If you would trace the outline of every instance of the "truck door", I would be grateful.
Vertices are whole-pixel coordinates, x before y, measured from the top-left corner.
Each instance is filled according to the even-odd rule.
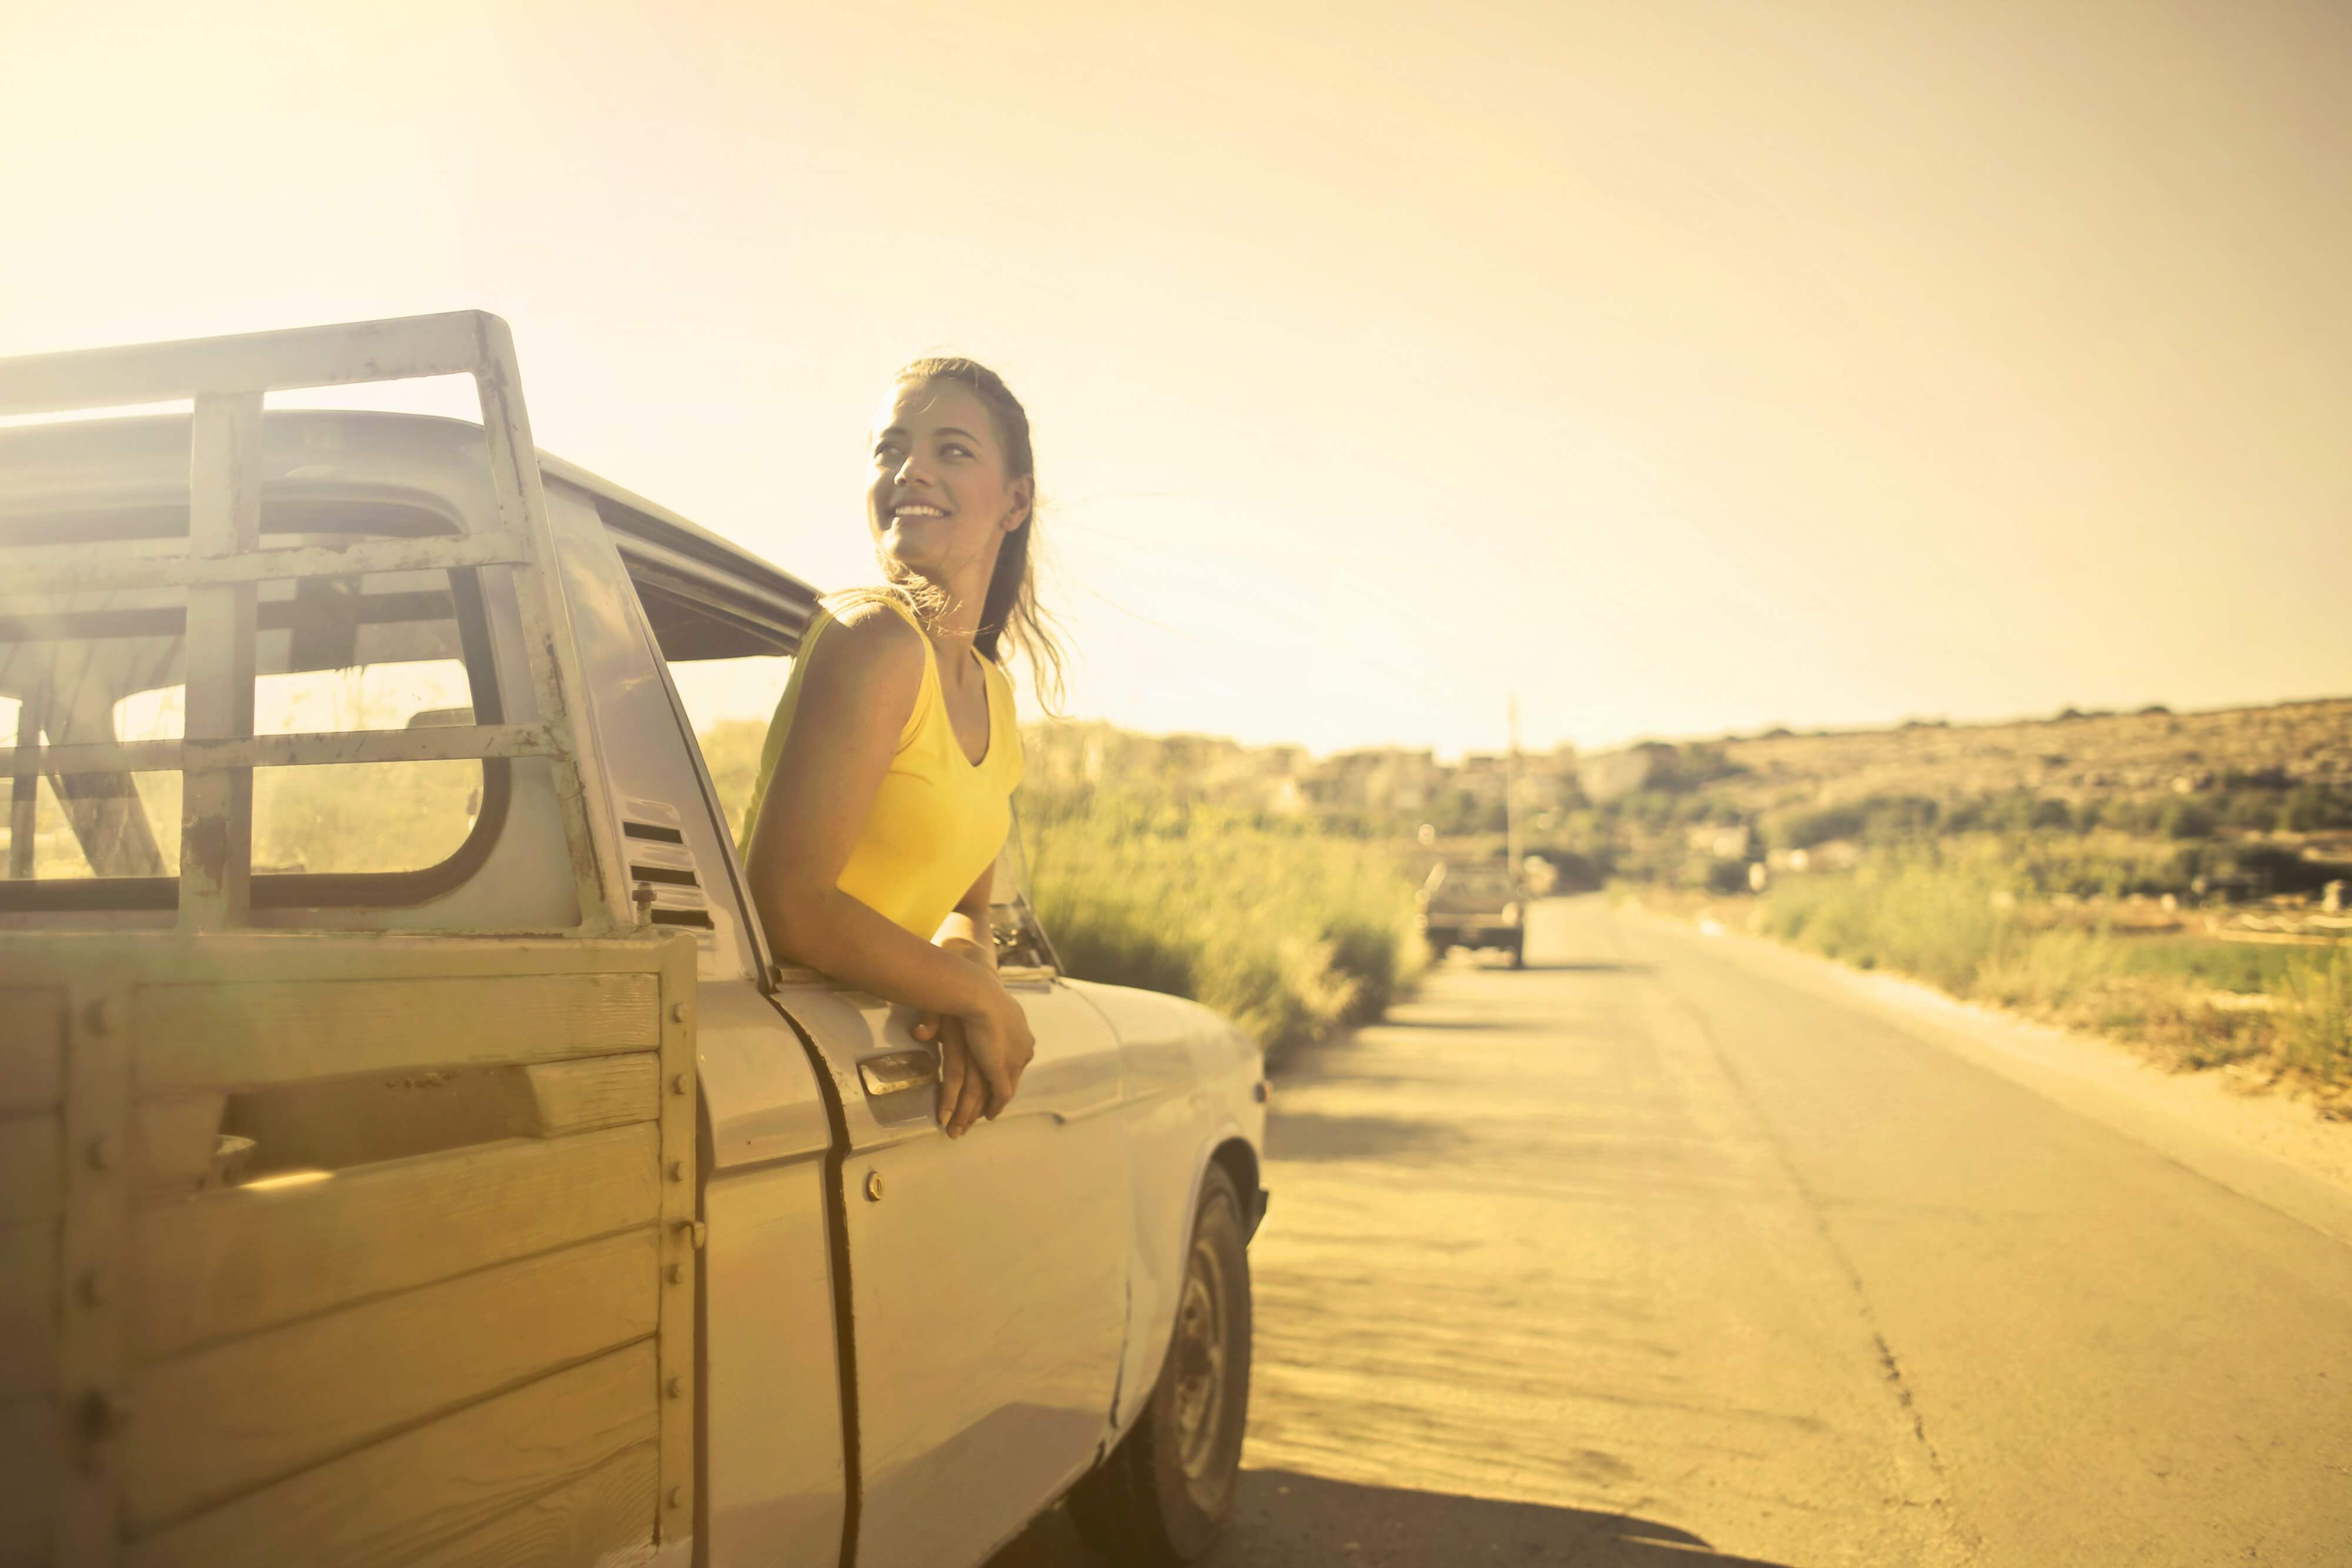
[[[911,1037],[912,1011],[837,987],[810,970],[774,969],[765,1024],[749,1009],[722,1034],[718,1003],[732,992],[706,963],[698,1036],[711,1147],[708,1215],[709,1538],[715,1561],[811,1562],[819,1541],[838,1551],[823,1503],[842,1472],[795,1476],[840,1446],[840,1428],[814,1395],[836,1343],[804,1298],[830,1271],[805,1199],[827,1132],[799,1084],[813,1054],[843,1113],[844,1134],[821,1167],[841,1222],[846,1274],[830,1273],[835,1301],[846,1299],[856,1481],[851,1532],[861,1568],[929,1568],[977,1563],[1094,1462],[1109,1430],[1128,1317],[1129,1182],[1118,1115],[1126,1072],[1117,1038],[1097,1011],[1059,977],[1041,943],[1004,949],[1005,979],[1027,1012],[1039,1049],[1007,1113],[951,1143],[936,1126],[936,1055]],[[620,797],[709,803],[678,822],[711,929],[705,959],[765,946],[720,823],[738,828],[762,727],[730,721],[771,709],[787,677],[799,624],[742,562],[714,569],[687,549],[697,540],[629,505],[602,496],[595,501],[625,559],[645,630],[611,619],[609,635],[588,635],[593,659],[658,653],[667,684],[614,664],[593,671]],[[650,722],[622,736],[617,716],[633,694],[666,685],[676,718],[702,740],[695,779],[657,779],[642,770],[671,750]],[[574,581],[575,612],[591,630],[605,626],[595,580]],[[654,918],[670,908],[677,883],[654,880]]]
[[[937,1127],[933,1051],[912,1040],[913,1012],[799,975],[778,998],[817,1043],[841,1088],[850,1141],[843,1166],[852,1297],[862,1499],[856,1560],[860,1568],[917,1568],[973,1561],[1011,1534],[1093,1463],[1108,1431],[1128,1316],[1128,1179],[1117,1112],[1124,1086],[1118,1042],[1100,1015],[1045,966],[1009,971],[1038,1045],[1013,1105],[952,1142]]]

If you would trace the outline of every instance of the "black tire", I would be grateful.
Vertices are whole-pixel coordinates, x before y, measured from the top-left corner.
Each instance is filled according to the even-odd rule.
[[[1251,1344],[1251,1298],[1245,1246],[1247,1228],[1240,1196],[1224,1170],[1213,1163],[1204,1180],[1171,1343],[1146,1410],[1101,1467],[1079,1482],[1069,1498],[1070,1513],[1083,1539],[1107,1564],[1171,1568],[1200,1557],[1213,1543],[1234,1499],[1246,1421]]]
[[[1524,969],[1524,934],[1514,937],[1508,948],[1510,966],[1513,969]]]

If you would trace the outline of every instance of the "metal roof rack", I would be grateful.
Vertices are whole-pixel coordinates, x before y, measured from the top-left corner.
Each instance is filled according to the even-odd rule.
[[[543,487],[508,324],[487,312],[466,312],[0,360],[0,415],[56,413],[192,399],[188,536],[183,550],[153,539],[124,551],[0,548],[0,615],[44,609],[63,594],[184,585],[187,592],[185,739],[0,748],[0,776],[177,769],[184,774],[178,918],[183,930],[226,929],[250,924],[252,768],[522,757],[548,758],[553,768],[583,928],[609,932],[629,923],[619,856],[594,770],[582,768],[570,695],[585,689],[580,657],[560,582]],[[538,717],[530,723],[436,727],[400,731],[254,736],[257,583],[270,580],[490,565],[512,569]],[[357,543],[346,548],[261,549],[261,416],[265,392],[454,374],[472,376],[479,397],[499,523],[490,533]]]

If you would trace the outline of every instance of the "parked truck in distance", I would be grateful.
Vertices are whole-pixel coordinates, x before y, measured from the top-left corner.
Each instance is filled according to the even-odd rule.
[[[1252,1040],[1202,1006],[1062,976],[1008,858],[995,913],[1003,977],[1028,1012],[1037,1053],[1006,1113],[951,1144],[934,1120],[938,1061],[904,1009],[779,961],[768,947],[672,674],[695,660],[792,657],[817,597],[805,583],[656,505],[535,450],[505,324],[467,313],[0,362],[0,415],[194,400],[193,413],[0,428],[0,774],[8,779],[0,917],[0,1562],[122,1565],[971,1568],[1061,1498],[1112,1562],[1179,1563],[1204,1551],[1234,1496],[1250,1379],[1249,1239],[1262,1216],[1263,1059]],[[481,422],[263,410],[269,392],[447,373],[475,378]]]
[[[1507,955],[1514,968],[1524,965],[1524,912],[1531,895],[1525,878],[1504,860],[1446,860],[1435,863],[1416,896],[1423,932],[1433,959],[1441,960],[1454,947],[1495,950]]]

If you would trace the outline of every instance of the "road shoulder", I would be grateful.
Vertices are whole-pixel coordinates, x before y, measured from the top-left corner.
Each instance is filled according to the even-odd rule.
[[[2127,1136],[2225,1187],[2352,1247],[2352,1124],[2323,1121],[2309,1106],[2284,1097],[2244,1093],[2216,1073],[2168,1073],[2108,1040],[2011,1017],[1899,977],[1859,970],[1748,934],[1703,928],[1627,903],[1617,907],[1620,916],[1685,941],[1701,942],[1750,971],[1813,993],[1848,999],[1917,1040],[1933,1044]]]

